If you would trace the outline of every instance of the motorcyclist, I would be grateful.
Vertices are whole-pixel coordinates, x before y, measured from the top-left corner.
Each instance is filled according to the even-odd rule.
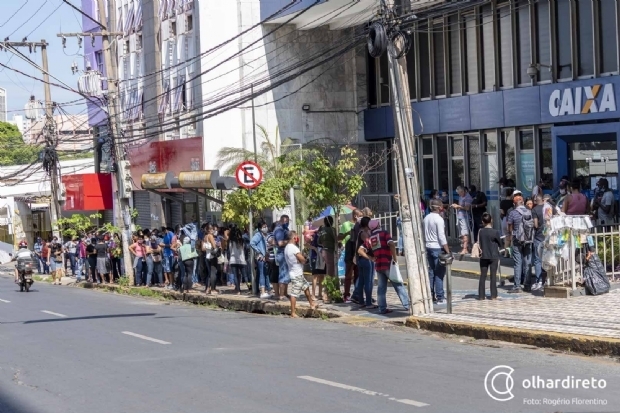
[[[16,259],[18,260],[21,258],[30,258],[32,257],[32,253],[28,248],[28,244],[26,240],[22,240],[18,245],[18,251],[16,255]],[[17,268],[17,264],[16,267],[14,271],[15,275],[15,283],[19,283],[19,274]]]

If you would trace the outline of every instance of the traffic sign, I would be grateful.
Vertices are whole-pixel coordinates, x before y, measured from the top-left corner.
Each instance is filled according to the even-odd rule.
[[[235,175],[237,183],[242,187],[247,189],[251,189],[255,188],[260,185],[263,177],[263,172],[261,168],[257,163],[250,161],[244,161],[237,167]]]

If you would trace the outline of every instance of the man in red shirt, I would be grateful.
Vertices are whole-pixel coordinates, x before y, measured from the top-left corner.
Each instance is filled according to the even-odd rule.
[[[368,254],[372,256],[372,261],[374,262],[378,280],[378,304],[380,313],[385,314],[393,312],[387,306],[386,296],[387,290],[387,283],[389,278],[390,268],[393,265],[398,265],[396,247],[396,245],[391,236],[388,232],[381,229],[379,220],[372,220],[369,224],[369,228],[371,232],[370,236],[365,240],[364,246]],[[391,281],[392,285],[400,299],[402,304],[405,309],[409,310],[409,299],[408,294],[403,284]]]

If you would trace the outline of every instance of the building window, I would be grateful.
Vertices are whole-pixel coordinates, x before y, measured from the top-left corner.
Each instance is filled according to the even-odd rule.
[[[419,44],[420,77],[421,98],[430,98],[431,94],[430,79],[430,61],[429,38],[428,27],[426,26],[421,28],[418,34]]]
[[[552,188],[554,182],[553,178],[552,159],[552,137],[550,128],[541,128],[539,131],[539,142],[540,146],[539,155],[539,164],[541,167],[541,174],[540,179],[542,179],[546,188]]]
[[[495,56],[494,39],[493,14],[491,5],[489,4],[482,7],[481,26],[483,67],[484,74],[482,78],[483,80],[483,90],[494,90],[495,86]]]
[[[498,32],[500,48],[500,87],[513,87],[513,71],[512,67],[513,63],[512,54],[512,23],[510,7],[503,7],[498,9]]]
[[[534,148],[534,139],[533,132],[531,131],[519,131],[519,136],[520,150],[533,150]]]
[[[438,155],[437,159],[438,171],[438,180],[439,188],[440,192],[444,191],[448,192],[449,188],[448,169],[448,154],[447,141],[445,136],[437,136],[437,147]]]
[[[537,63],[545,65],[550,65],[552,60],[551,55],[550,19],[549,1],[540,1],[535,5],[536,9],[536,23],[537,45]],[[551,71],[547,68],[544,67],[539,70],[537,81],[547,81],[551,80]]]
[[[448,18],[449,30],[448,28],[449,48],[449,62],[450,84],[450,94],[457,94],[462,93],[461,82],[461,64],[460,57],[461,59],[460,34],[460,27],[458,17],[453,15]]]
[[[379,59],[379,64],[380,72],[379,76],[380,98],[381,104],[390,104],[390,87],[389,74],[388,57],[386,51]]]
[[[424,155],[433,155],[432,143],[432,139],[430,138],[425,138],[421,141],[423,142],[422,149],[423,156]]]
[[[578,76],[594,75],[593,52],[594,48],[593,39],[593,32],[592,23],[593,19],[592,14],[592,0],[578,0],[576,4],[577,9],[576,13],[577,23],[577,34],[578,38],[577,42],[578,48]]]
[[[446,95],[445,80],[445,70],[444,41],[443,24],[437,24],[433,26],[433,49],[434,73],[435,95],[440,96]]]
[[[531,50],[530,13],[530,9],[526,2],[521,2],[516,5],[517,29],[518,33],[517,35],[518,51],[517,55],[518,59],[518,84],[526,84],[531,82],[531,77],[527,74],[527,70],[531,63]]]
[[[616,23],[616,1],[610,0],[599,0],[599,29],[600,53],[599,61],[601,73],[609,73],[618,71],[617,62],[617,38],[616,34],[617,30]]]
[[[467,91],[471,93],[478,92],[479,87],[478,80],[478,66],[476,26],[476,21],[473,15],[464,16],[464,21],[465,29],[464,33],[465,37],[465,52]]]
[[[416,90],[416,55],[413,45],[410,50],[406,55],[407,69],[408,74],[409,86],[410,99],[413,100],[417,99]],[[412,41],[414,40],[412,36]],[[414,34],[411,35],[414,36]]]
[[[516,158],[515,131],[502,131],[501,136],[502,142],[501,151],[501,155],[503,166],[503,170],[504,172],[503,177],[510,179],[516,182]]]
[[[378,106],[377,97],[377,82],[376,59],[374,58],[367,52],[367,74],[368,98],[368,102],[369,106],[374,107]]]
[[[556,25],[557,27],[556,42],[558,66],[558,79],[568,79],[572,78],[571,49],[571,7],[569,1],[560,1],[556,3]]]
[[[188,32],[193,30],[193,16],[191,14],[187,16],[187,25],[186,29]]]
[[[468,164],[469,182],[469,186],[474,185],[480,190],[481,176],[480,170],[481,164],[480,151],[479,136],[467,136],[468,148]]]
[[[523,131],[519,131],[519,142],[520,146],[519,159],[519,172],[517,182],[517,188],[526,193],[531,193],[536,182],[536,163],[534,157],[534,135],[532,130],[525,130]]]

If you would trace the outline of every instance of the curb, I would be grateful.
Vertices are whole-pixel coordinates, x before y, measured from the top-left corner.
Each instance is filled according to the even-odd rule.
[[[253,297],[233,296],[225,294],[214,295],[198,294],[187,294],[174,291],[166,291],[154,290],[144,287],[123,287],[116,285],[102,285],[86,282],[69,285],[76,288],[97,289],[127,295],[149,297],[149,295],[145,295],[139,294],[139,291],[150,291],[167,300],[187,302],[196,305],[213,306],[232,311],[241,311],[250,313],[254,313],[276,315],[285,315],[290,316],[290,304],[287,302],[279,302],[261,299]],[[298,316],[306,318],[335,318],[346,317],[348,314],[324,308],[320,308],[315,310],[310,309],[304,302],[298,302],[296,312]]]
[[[480,275],[481,275],[480,272],[475,271],[471,270],[459,270],[453,269],[452,271],[452,275],[455,276],[465,278],[479,279]],[[508,280],[511,276],[512,275],[502,274],[500,275],[498,272],[497,277],[500,280]],[[486,277],[489,278],[489,276]]]
[[[534,330],[492,326],[480,324],[455,322],[412,316],[407,319],[405,325],[409,327],[442,333],[466,336],[478,339],[504,341],[518,344],[522,344],[572,353],[578,353],[590,356],[620,356],[620,339],[559,333]]]

